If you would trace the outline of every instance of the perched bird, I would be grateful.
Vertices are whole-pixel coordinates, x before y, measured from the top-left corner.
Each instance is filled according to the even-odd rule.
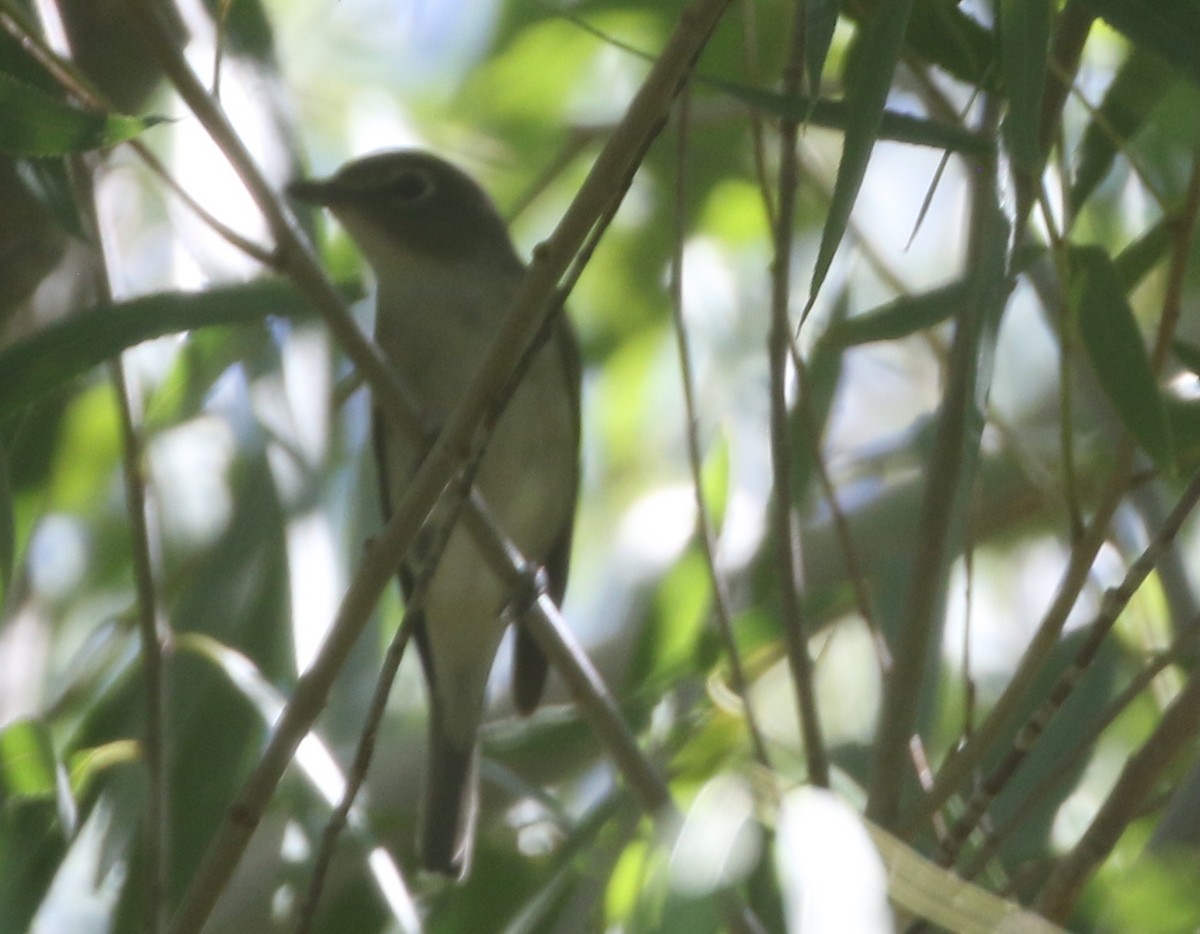
[[[419,150],[382,151],[348,163],[328,179],[294,182],[288,192],[299,200],[325,206],[337,217],[372,267],[377,283],[375,336],[378,344],[434,423],[445,422],[484,358],[525,271],[503,221],[490,199],[469,176],[441,159]],[[508,620],[504,612],[512,596],[489,569],[461,521],[452,530],[414,629],[430,697],[428,763],[419,833],[419,854],[424,868],[458,878],[466,874],[471,857],[478,800],[478,736],[489,673]],[[560,603],[566,584],[579,474],[580,410],[580,363],[576,341],[566,317],[560,313],[499,418],[475,474],[475,487],[483,494],[502,528],[528,559],[545,567],[552,597]],[[402,436],[376,409],[374,434],[385,516],[402,497],[423,453],[415,440]],[[517,624],[513,693],[517,709],[527,714],[537,706],[546,680],[547,662],[534,640]],[[423,555],[420,537],[399,572],[408,597]]]

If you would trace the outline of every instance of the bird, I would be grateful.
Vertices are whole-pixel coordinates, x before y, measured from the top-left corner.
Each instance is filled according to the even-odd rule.
[[[446,422],[489,349],[526,270],[496,205],[468,174],[432,152],[396,148],[349,161],[328,178],[293,181],[287,192],[298,201],[325,207],[337,218],[373,271],[376,287],[375,341],[434,426]],[[456,520],[412,625],[429,694],[427,765],[417,833],[417,850],[422,869],[460,880],[468,874],[473,852],[479,795],[479,730],[484,714],[489,673],[510,618],[517,618],[512,695],[517,711],[528,716],[539,704],[547,676],[548,662],[516,613],[506,612],[514,596],[488,566],[469,532]],[[494,427],[474,473],[474,488],[483,495],[500,527],[526,558],[544,568],[548,593],[560,605],[566,588],[580,475],[581,363],[577,339],[565,312],[555,314]],[[420,441],[401,434],[375,406],[372,426],[384,520],[403,495],[424,454]],[[437,510],[398,570],[406,599],[422,566],[422,545]]]

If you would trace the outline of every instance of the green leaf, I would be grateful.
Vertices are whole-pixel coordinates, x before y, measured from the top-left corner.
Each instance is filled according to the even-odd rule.
[[[192,293],[161,293],[114,305],[96,307],[54,325],[0,351],[0,419],[8,416],[24,405],[62,385],[122,351],[150,339],[195,328],[261,321],[267,316],[301,317],[312,314],[309,304],[297,290],[281,281],[262,281]]]
[[[221,36],[229,48],[237,54],[249,56],[263,63],[272,64],[275,60],[275,44],[270,22],[261,0],[203,0],[214,21],[221,23]]]
[[[991,90],[996,90],[996,42],[993,32],[965,13],[955,4],[940,0],[916,0],[911,12],[905,41],[908,48],[920,58],[938,67],[967,84]],[[862,23],[867,21],[883,3],[874,0],[870,3],[850,4],[843,10],[846,15]]]
[[[1200,401],[1179,399],[1167,395],[1164,401],[1171,432],[1171,436],[1176,462],[1182,472],[1192,472],[1200,461]],[[1177,343],[1174,349],[1186,366],[1194,372],[1200,372],[1200,348],[1192,347],[1183,348]]]
[[[1063,934],[1063,929],[1027,910],[957,876],[950,870],[937,865],[899,838],[874,825],[869,825],[868,830],[886,867],[888,897],[914,917],[927,919],[939,928],[966,934],[985,934],[1002,930],[1020,931],[1026,934]]]
[[[712,631],[706,624],[711,604],[708,572],[699,550],[692,548],[687,551],[665,576],[655,597],[655,618],[643,629],[634,653],[629,675],[629,683],[636,690],[650,696],[683,677],[693,675],[703,667],[702,659]]]
[[[1125,427],[1158,465],[1166,467],[1171,461],[1172,444],[1164,405],[1133,312],[1126,299],[1124,285],[1114,265],[1105,251],[1098,247],[1073,247],[1068,254],[1070,277],[1070,306],[1085,350],[1103,389]]]
[[[842,348],[876,341],[893,340],[910,336],[949,319],[960,309],[970,292],[970,283],[966,280],[959,280],[925,293],[902,296],[892,301],[835,323],[827,333],[827,339]]]
[[[916,0],[909,22],[906,44],[920,56],[968,84],[988,90],[996,90],[996,66],[997,51],[994,33],[962,10],[959,5],[941,0]]]
[[[1005,140],[1014,163],[1018,169],[1028,174],[1036,174],[1042,161],[1039,133],[1042,93],[1045,82],[1051,21],[1051,12],[1048,0],[1001,0],[999,10],[1001,69],[1009,107],[1005,125]]]
[[[1176,340],[1173,345],[1174,352],[1182,363],[1194,374],[1200,374],[1200,347],[1190,343],[1180,340]]]
[[[1114,265],[1127,291],[1131,290],[1163,259],[1175,238],[1171,220],[1163,218],[1148,229],[1137,239],[1126,246],[1114,259]]]
[[[824,128],[847,131],[852,123],[852,109],[847,102],[798,95],[794,96],[715,78],[703,78],[703,82],[724,92],[756,110],[780,118],[796,120]],[[877,130],[878,138],[958,152],[977,154],[990,153],[994,145],[991,139],[960,126],[892,111],[884,109]]]
[[[24,803],[18,808],[0,811],[0,931],[30,931],[30,923],[53,879],[66,850],[66,843],[53,804],[41,799]]]
[[[1083,0],[1083,4],[1124,35],[1136,46],[1156,54],[1182,71],[1192,82],[1200,84],[1200,56],[1197,43],[1200,36],[1200,0]]]
[[[894,0],[884,5],[864,28],[856,66],[847,81],[847,99],[849,115],[842,155],[811,282],[809,304],[815,300],[843,237],[882,123],[884,107],[901,50],[913,0]]]
[[[1079,147],[1079,164],[1070,194],[1071,213],[1076,213],[1110,169],[1118,147],[1137,134],[1176,79],[1176,72],[1164,64],[1160,58],[1135,46],[1110,85],[1095,117],[1089,123]]]
[[[0,793],[4,808],[12,808],[16,801],[36,799],[54,800],[56,793],[56,772],[57,766],[48,732],[43,724],[30,720],[19,720],[0,730]]]
[[[86,242],[90,241],[90,235],[85,229],[79,214],[79,205],[75,197],[65,159],[55,156],[54,158],[25,158],[13,161],[14,170],[19,180],[32,197],[63,230]]]
[[[840,0],[808,0],[806,7],[805,40],[805,59],[810,89],[816,91],[820,86],[820,82],[828,52],[840,12]]]
[[[719,536],[725,517],[730,492],[731,448],[730,440],[727,432],[719,431],[704,458],[701,470],[702,497],[711,522],[714,536]]]
[[[6,72],[0,71],[0,153],[7,155],[43,157],[81,152],[113,145],[134,137],[150,126],[163,121],[157,117],[134,117],[121,114],[87,110],[70,105]]]

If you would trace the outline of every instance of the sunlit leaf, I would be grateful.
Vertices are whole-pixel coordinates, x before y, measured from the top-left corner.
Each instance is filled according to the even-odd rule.
[[[703,460],[702,468],[702,488],[703,500],[711,522],[714,534],[719,535],[724,519],[730,491],[730,479],[731,459],[730,440],[726,432],[720,431]]]
[[[139,762],[141,758],[141,750],[137,741],[131,739],[115,741],[76,752],[71,758],[71,783],[77,794],[86,793],[95,781],[108,770],[120,766]]]
[[[41,157],[81,152],[113,145],[134,137],[162,120],[156,117],[134,117],[121,114],[87,110],[66,103],[8,73],[0,72],[0,153],[12,156],[30,156]]]
[[[15,800],[39,798],[53,799],[56,793],[56,775],[57,763],[45,724],[32,720],[19,720],[0,730],[0,788],[5,806],[11,806]]]
[[[964,934],[984,934],[1003,930],[1033,934],[1063,934],[1063,929],[1028,911],[954,875],[950,870],[936,865],[903,841],[872,825],[870,834],[887,869],[889,897],[916,917],[928,919],[940,927]]]
[[[700,667],[700,657],[712,632],[708,624],[708,612],[711,601],[708,571],[698,550],[689,550],[674,566],[660,585],[656,600],[657,610],[653,623],[643,630],[634,655],[630,677],[631,683],[644,690],[657,690]]]

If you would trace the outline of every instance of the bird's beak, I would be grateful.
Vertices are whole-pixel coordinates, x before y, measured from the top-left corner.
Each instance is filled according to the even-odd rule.
[[[344,201],[347,195],[342,186],[338,184],[336,180],[332,179],[301,179],[290,182],[286,187],[285,192],[288,197],[303,203],[321,206],[332,207]]]

